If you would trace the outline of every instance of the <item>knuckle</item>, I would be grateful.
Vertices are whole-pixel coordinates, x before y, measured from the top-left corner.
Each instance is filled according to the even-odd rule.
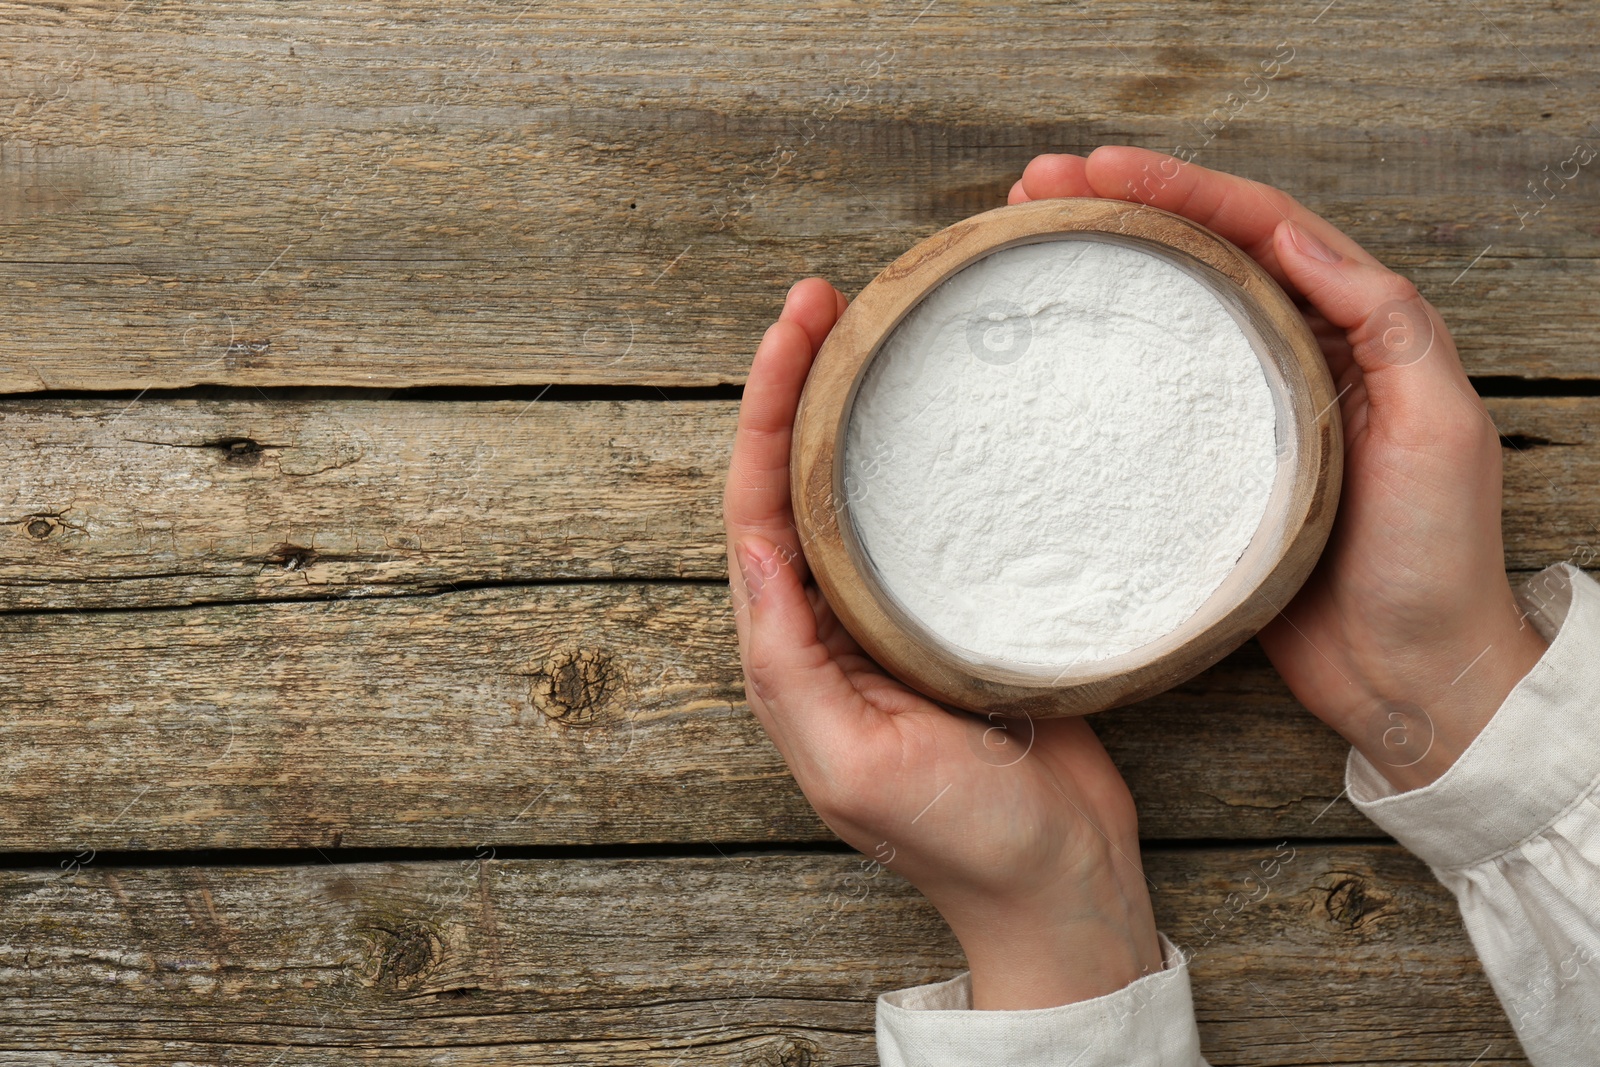
[[[759,640],[752,640],[750,649],[745,658],[745,673],[748,684],[755,690],[757,695],[765,698],[771,695],[773,683],[773,670],[770,656],[763,647]]]
[[[1294,218],[1296,213],[1309,213],[1308,209],[1303,206],[1289,193],[1275,186],[1256,180],[1250,180],[1250,185],[1273,206],[1287,217]]]
[[[1381,306],[1398,304],[1405,305],[1417,305],[1420,311],[1423,302],[1420,292],[1414,282],[1404,276],[1387,269],[1383,268],[1373,287],[1373,294]]]
[[[1292,219],[1312,213],[1297,201],[1292,195],[1277,187],[1260,181],[1240,177],[1240,184],[1229,186],[1225,198],[1228,207],[1251,213],[1259,212],[1264,201],[1270,210],[1286,219]]]
[[[1452,405],[1449,411],[1433,409],[1420,415],[1419,421],[1426,426],[1426,436],[1433,446],[1452,456],[1482,460],[1498,456],[1500,449],[1499,432],[1485,410],[1477,403],[1470,406]]]
[[[1419,361],[1448,342],[1446,331],[1412,280],[1380,267],[1375,275],[1356,282],[1357,288],[1366,309],[1350,334],[1359,358],[1378,359],[1396,365],[1407,365]]]

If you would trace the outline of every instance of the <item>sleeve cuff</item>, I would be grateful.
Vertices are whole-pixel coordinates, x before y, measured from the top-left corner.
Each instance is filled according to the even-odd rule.
[[[875,1014],[880,1067],[1015,1067],[1203,1067],[1185,957],[1164,935],[1158,934],[1163,953],[1163,970],[1141,977],[1122,989],[1096,998],[1051,1008],[1011,1011],[978,1011],[971,1008],[970,970],[943,982],[892,991],[878,996]]]
[[[1456,761],[1434,783],[1399,793],[1366,758],[1352,748],[1347,761],[1346,786],[1356,808],[1437,871],[1479,865],[1538,834],[1593,791],[1600,776],[1600,714],[1595,710],[1600,683],[1600,585],[1569,561],[1546,567],[1516,590],[1528,620],[1550,643],[1543,656],[1510,693],[1490,721]]]

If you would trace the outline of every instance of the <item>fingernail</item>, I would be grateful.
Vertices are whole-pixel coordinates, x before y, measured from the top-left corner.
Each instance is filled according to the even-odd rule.
[[[1337,263],[1342,257],[1313,235],[1291,221],[1288,225],[1292,243],[1305,255],[1326,263]]]

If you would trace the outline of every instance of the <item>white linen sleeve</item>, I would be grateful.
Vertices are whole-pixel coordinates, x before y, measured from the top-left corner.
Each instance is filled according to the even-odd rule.
[[[974,1010],[971,1006],[970,970],[946,981],[887,992],[876,998],[876,1035],[880,1067],[1209,1067],[1201,1056],[1185,956],[1164,935],[1158,934],[1163,954],[1163,969],[1139,978],[1122,989],[1095,998],[1051,1008],[1008,1011]]]
[[[1544,655],[1511,692],[1482,731],[1442,776],[1426,786],[1398,793],[1370,762],[1352,748],[1347,761],[1346,784],[1355,806],[1423,861],[1456,897],[1467,933],[1531,1063],[1539,1067],[1592,1066],[1600,1055],[1600,741],[1600,584],[1565,561],[1542,570],[1516,591],[1527,618],[1550,643]]]

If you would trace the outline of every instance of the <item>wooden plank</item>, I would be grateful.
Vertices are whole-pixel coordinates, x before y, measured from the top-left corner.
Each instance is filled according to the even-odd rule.
[[[1485,402],[1503,438],[1503,526],[1509,568],[1540,568],[1561,559],[1574,559],[1580,566],[1590,566],[1600,553],[1600,505],[1593,490],[1600,482],[1600,399],[1570,397],[1533,400],[1490,399]]]
[[[12,850],[578,844],[630,841],[832,841],[745,704],[728,590],[721,585],[611,583],[468,590],[439,596],[215,606],[193,609],[0,615],[0,691],[8,695],[0,729],[0,781],[7,782],[0,836]],[[1346,744],[1297,705],[1253,642],[1209,671],[1164,695],[1092,720],[1131,782],[1146,838],[1262,838],[1288,836],[1380,836],[1341,796]]]
[[[966,963],[936,912],[907,882],[855,855],[766,855],[714,859],[514,860],[222,868],[14,870],[0,873],[0,1000],[18,1009],[0,1019],[0,1043],[10,1062],[56,1062],[308,1064],[360,1061],[487,1063],[796,1065],[873,1062],[873,999],[883,991],[954,976]],[[1211,1062],[1235,1064],[1502,1064],[1524,1062],[1458,921],[1454,902],[1422,865],[1393,846],[1321,847],[1303,844],[1148,853],[1159,927],[1190,952],[1197,1017]]]
[[[727,401],[589,403],[338,401],[17,401],[0,404],[0,579],[0,610],[162,606],[224,601],[414,594],[483,583],[586,579],[724,579],[726,572],[720,502],[738,405]],[[1508,566],[1532,570],[1600,542],[1600,505],[1582,487],[1600,484],[1600,398],[1490,398],[1489,411],[1507,436],[1505,530]]]
[[[1417,21],[1377,39],[1358,5],[1312,15],[1299,0],[1195,10],[1176,24],[1164,4],[1123,2],[1086,11],[975,2],[862,8],[840,0],[808,6],[802,19],[778,0],[732,4],[439,5],[406,0],[358,16],[331,2],[146,5],[84,0],[69,5],[0,7],[0,58],[11,106],[0,162],[0,240],[8,283],[0,292],[12,356],[0,365],[0,392],[232,385],[497,385],[554,382],[741,382],[760,331],[795,277],[821,272],[851,293],[922,235],[994,205],[1034,153],[1132,141],[1288,188],[1423,286],[1456,330],[1475,374],[1593,377],[1596,188],[1576,161],[1597,79],[1586,47],[1600,29],[1595,11],[1520,11],[1511,33],[1478,16]],[[1277,56],[1278,77],[1258,79]]]
[[[0,609],[126,606],[248,599],[376,595],[447,590],[464,583],[617,578],[717,578],[726,576],[720,501],[738,407],[733,402],[429,403],[346,400],[296,403],[189,401],[138,402],[27,401],[0,407],[0,471]]]

